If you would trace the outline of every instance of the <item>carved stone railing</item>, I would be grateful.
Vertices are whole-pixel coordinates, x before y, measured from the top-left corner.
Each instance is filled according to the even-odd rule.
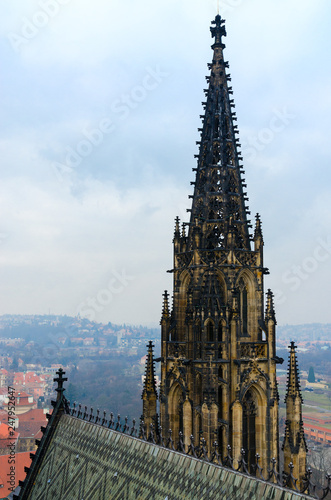
[[[227,454],[224,458],[219,451],[218,441],[214,441],[212,449],[208,450],[205,439],[201,438],[199,443],[195,443],[194,437],[190,436],[190,445],[186,447],[183,440],[183,435],[180,431],[178,442],[174,442],[171,429],[167,437],[163,436],[161,426],[156,433],[152,423],[148,431],[142,420],[138,429],[136,426],[136,420],[133,420],[132,425],[129,425],[127,416],[122,423],[120,414],[115,419],[113,413],[110,413],[110,419],[105,418],[107,415],[105,411],[101,414],[98,408],[95,414],[93,408],[88,411],[87,406],[73,404],[70,408],[70,402],[66,402],[65,412],[73,417],[99,425],[113,430],[174,451],[220,466],[256,479],[265,482],[275,484],[292,492],[294,491],[309,498],[314,498],[318,500],[325,500],[331,497],[331,474],[326,475],[324,485],[317,485],[312,480],[312,470],[308,467],[300,489],[298,486],[298,478],[293,477],[293,464],[289,463],[289,472],[277,472],[277,466],[276,459],[272,459],[270,465],[270,469],[264,471],[260,465],[260,456],[256,454],[256,463],[250,466],[253,474],[249,470],[249,466],[245,458],[246,455],[245,450],[241,449],[241,456],[235,467],[235,462],[231,455],[231,447],[227,446]]]
[[[267,345],[264,341],[263,343],[241,343],[240,348],[240,357],[243,358],[255,358],[253,357],[262,358],[267,358]]]
[[[186,342],[180,342],[172,341],[174,342],[169,342],[167,343],[168,349],[168,357],[181,357],[185,358],[186,356]]]

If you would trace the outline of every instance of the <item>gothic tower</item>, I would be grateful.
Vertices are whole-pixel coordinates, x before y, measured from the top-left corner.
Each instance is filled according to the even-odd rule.
[[[184,435],[184,445],[189,446],[191,434],[197,443],[203,435],[209,448],[216,439],[223,457],[227,452],[227,445],[231,445],[234,459],[238,460],[243,447],[249,464],[255,463],[255,454],[260,453],[262,465],[265,469],[272,457],[278,458],[278,395],[276,378],[275,329],[276,324],[272,292],[268,290],[266,308],[264,314],[264,275],[268,273],[263,262],[263,239],[260,216],[256,216],[255,233],[251,238],[245,181],[238,136],[230,76],[227,71],[229,66],[223,56],[225,29],[223,19],[217,14],[211,30],[214,39],[212,62],[209,66],[208,86],[202,119],[201,137],[194,185],[190,222],[182,224],[176,219],[174,236],[173,303],[170,311],[168,292],[165,293],[161,323],[162,329],[160,412],[161,425],[164,431],[171,429],[174,441],[178,441],[180,430]]]
[[[306,459],[307,447],[305,439],[303,422],[302,417],[302,403],[303,403],[300,386],[300,382],[294,341],[291,342],[288,369],[287,391],[285,397],[286,411],[285,435],[282,449],[284,452],[284,471],[289,474],[289,464],[293,463],[293,469],[292,473],[294,477],[299,479],[298,487],[300,486],[305,475],[306,471]]]

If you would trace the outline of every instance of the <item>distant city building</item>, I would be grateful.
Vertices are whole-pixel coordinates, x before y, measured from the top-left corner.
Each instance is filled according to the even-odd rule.
[[[23,391],[21,392],[17,392],[15,395],[15,415],[19,415],[28,411],[31,409],[36,407],[36,403],[34,400],[32,395]],[[9,399],[10,398],[6,397],[4,405],[4,407],[6,410],[8,409]]]
[[[306,413],[303,417],[304,426],[304,430],[306,438],[320,444],[323,444],[331,446],[331,413]]]

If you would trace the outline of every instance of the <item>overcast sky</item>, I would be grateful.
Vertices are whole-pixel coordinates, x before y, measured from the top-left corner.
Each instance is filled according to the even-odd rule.
[[[216,13],[217,0],[44,0],[17,2],[2,0],[0,7],[1,29],[0,236],[0,313],[84,315],[97,321],[151,325],[159,323],[164,289],[172,289],[171,276],[165,271],[172,268],[172,240],[175,215],[187,220],[196,150],[208,64],[212,58],[209,26]],[[277,323],[331,322],[331,224],[330,123],[331,109],[330,32],[331,8],[330,0],[222,0],[221,7],[227,30],[225,58],[229,60],[252,216],[261,213],[265,244],[265,265],[271,270],[265,285],[276,293]]]

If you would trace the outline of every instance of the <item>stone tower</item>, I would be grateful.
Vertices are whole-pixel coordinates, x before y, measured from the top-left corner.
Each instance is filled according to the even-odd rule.
[[[230,76],[227,71],[229,64],[224,60],[222,39],[226,34],[223,19],[217,14],[211,29],[213,56],[205,96],[199,150],[193,193],[190,222],[182,224],[176,218],[174,235],[173,304],[170,308],[168,293],[164,294],[161,324],[162,330],[160,412],[161,425],[165,433],[171,428],[174,442],[178,442],[179,432],[183,432],[185,446],[189,446],[191,434],[197,443],[203,435],[209,448],[216,439],[219,443],[219,451],[224,457],[230,444],[234,459],[238,460],[243,447],[249,464],[255,463],[255,454],[260,453],[262,466],[266,469],[272,456],[278,459],[278,395],[276,379],[276,363],[280,361],[275,355],[275,316],[272,292],[268,290],[264,313],[264,275],[268,273],[263,262],[263,239],[260,216],[256,216],[254,237],[249,233],[251,227],[248,217],[246,186],[238,136]],[[144,412],[144,421],[151,417]]]
[[[307,447],[305,439],[302,415],[302,406],[303,402],[301,392],[299,375],[294,341],[291,342],[288,369],[287,391],[285,396],[286,410],[285,436],[282,448],[284,452],[284,469],[286,473],[290,473],[289,464],[293,463],[293,476],[299,479],[298,486],[302,481],[306,472],[306,461]]]

